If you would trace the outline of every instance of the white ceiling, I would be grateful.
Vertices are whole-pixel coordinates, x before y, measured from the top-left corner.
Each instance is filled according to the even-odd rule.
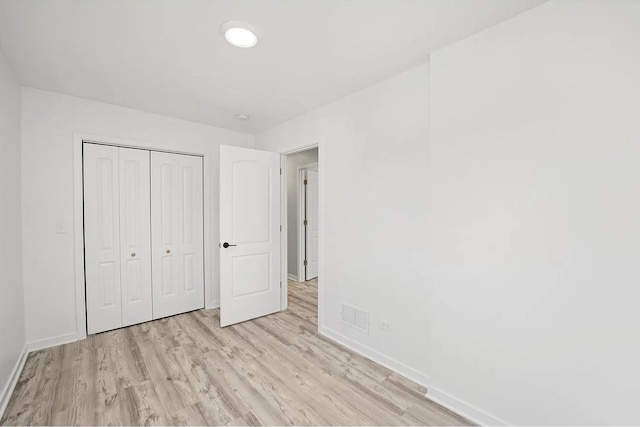
[[[24,85],[246,132],[258,132],[425,61],[432,51],[495,24],[543,2],[538,0],[47,0],[0,0],[0,46]],[[234,48],[225,42],[219,31],[220,24],[228,20],[244,20],[257,27],[261,34],[258,45],[251,49]],[[248,113],[252,120],[243,123],[235,119],[236,113]]]

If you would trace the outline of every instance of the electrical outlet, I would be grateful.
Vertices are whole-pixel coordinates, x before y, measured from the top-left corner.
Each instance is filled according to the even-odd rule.
[[[380,329],[384,330],[385,331],[391,331],[392,329],[392,323],[389,321],[385,320],[381,320],[379,325]]]

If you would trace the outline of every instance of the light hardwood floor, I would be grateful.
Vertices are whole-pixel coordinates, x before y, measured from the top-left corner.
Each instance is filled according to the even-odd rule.
[[[424,388],[372,362],[317,334],[317,282],[303,283],[289,281],[289,310],[222,329],[219,325],[218,310],[202,310],[92,336],[85,340],[32,353],[29,357],[0,424],[7,425],[224,425],[468,425],[468,421],[425,398]]]

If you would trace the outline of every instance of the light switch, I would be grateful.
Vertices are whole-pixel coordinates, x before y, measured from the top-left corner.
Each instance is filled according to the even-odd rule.
[[[62,221],[57,221],[56,224],[56,234],[66,234],[68,231],[66,224]]]

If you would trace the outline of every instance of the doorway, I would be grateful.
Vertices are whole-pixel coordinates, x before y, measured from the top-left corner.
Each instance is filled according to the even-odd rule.
[[[287,276],[288,282],[287,291],[289,300],[300,297],[296,294],[302,293],[306,295],[317,295],[318,272],[319,214],[318,185],[319,167],[318,148],[316,147],[285,155],[287,230]]]
[[[316,309],[320,302],[318,281],[322,243],[322,213],[321,180],[317,146],[282,154],[274,152],[222,145],[220,151],[220,323],[223,327],[286,310],[291,299],[290,284],[302,295],[306,297],[305,306],[313,311],[312,317],[320,318],[320,311]]]

